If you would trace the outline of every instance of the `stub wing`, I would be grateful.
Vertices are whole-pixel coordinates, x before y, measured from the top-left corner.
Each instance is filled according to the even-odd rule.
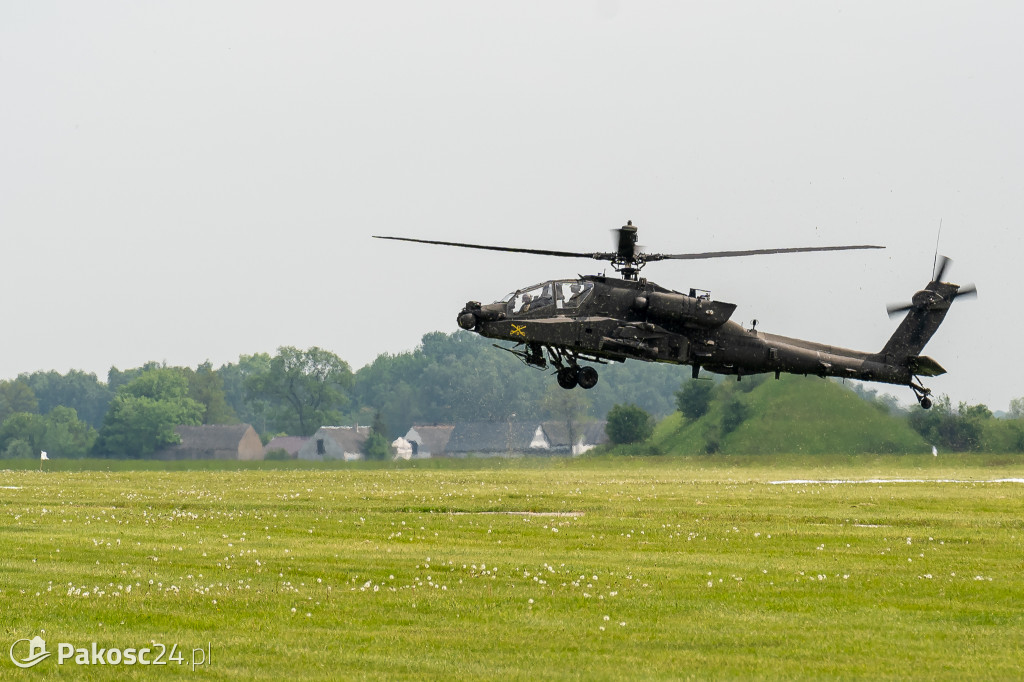
[[[907,359],[908,367],[913,374],[920,376],[938,376],[946,373],[946,370],[933,359],[927,356],[912,356]]]

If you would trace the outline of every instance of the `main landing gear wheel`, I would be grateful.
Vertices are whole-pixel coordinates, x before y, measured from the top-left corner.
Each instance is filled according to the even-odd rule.
[[[932,408],[932,402],[930,398],[931,390],[923,386],[919,383],[912,381],[909,385],[913,391],[921,407],[926,410]]]
[[[575,388],[578,383],[578,377],[577,368],[569,366],[558,369],[556,376],[558,385],[562,388],[569,390]]]
[[[592,389],[597,383],[599,378],[597,370],[590,366],[584,366],[579,368],[577,375],[578,385],[584,389]]]

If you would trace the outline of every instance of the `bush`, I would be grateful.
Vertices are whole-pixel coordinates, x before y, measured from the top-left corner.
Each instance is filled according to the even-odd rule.
[[[15,439],[10,441],[4,453],[4,458],[30,458],[34,456],[34,451],[30,444],[24,440],[20,439]]]
[[[385,437],[378,433],[372,433],[365,442],[363,448],[363,452],[367,460],[384,460],[393,456],[392,448]]]
[[[767,374],[757,374],[755,375],[744,375],[742,380],[736,382],[736,389],[741,392],[746,393],[750,393],[767,380],[769,375]]]
[[[636,405],[615,405],[609,412],[607,416],[606,432],[612,444],[627,444],[640,442],[649,438],[653,434],[654,425],[652,416]]]
[[[697,419],[707,413],[711,400],[711,393],[714,386],[713,382],[709,380],[687,380],[676,394],[676,405],[680,412],[689,419]]]
[[[734,396],[726,404],[723,410],[721,425],[723,436],[731,433],[744,421],[749,417],[749,410],[744,403]]]
[[[283,448],[275,448],[275,449],[268,451],[265,456],[265,461],[287,461],[292,459],[291,455]]]

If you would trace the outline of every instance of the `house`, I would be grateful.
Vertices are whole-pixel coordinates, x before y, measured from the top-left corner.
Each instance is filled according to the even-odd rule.
[[[447,456],[464,457],[469,455],[484,456],[501,456],[513,454],[552,455],[577,455],[608,441],[604,430],[605,422],[581,423],[575,426],[574,442],[570,442],[569,429],[565,422],[548,421],[540,424],[523,422],[481,422],[456,424],[449,439],[446,450]]]
[[[297,457],[301,459],[318,461],[339,459],[347,461],[364,460],[363,446],[370,434],[370,426],[326,426],[322,427],[298,450]]]
[[[276,450],[283,450],[293,459],[297,457],[297,453],[301,448],[309,439],[309,437],[295,436],[279,436],[272,439],[264,448],[264,453],[266,454]]]
[[[601,420],[602,421],[589,422],[583,425],[583,437],[582,442],[578,442],[573,451],[574,455],[581,454],[590,450],[597,446],[609,443],[609,438],[606,431],[607,421]]]
[[[412,459],[418,459],[445,456],[447,446],[455,425],[413,425],[404,437],[410,444],[412,448]]]
[[[177,426],[174,430],[180,438],[180,443],[154,453],[153,458],[167,460],[223,459],[228,460],[264,460],[264,451],[262,442],[253,427],[248,424],[230,425]]]
[[[562,421],[548,421],[541,425],[553,453],[579,455],[597,446],[609,442],[605,431],[606,421],[589,422],[574,424],[574,442],[570,443],[569,429],[567,423]]]
[[[446,451],[448,456],[465,457],[471,454],[479,456],[498,456],[516,453],[536,453],[550,451],[550,444],[541,426],[535,423],[515,422],[466,422],[456,424],[447,445]]]

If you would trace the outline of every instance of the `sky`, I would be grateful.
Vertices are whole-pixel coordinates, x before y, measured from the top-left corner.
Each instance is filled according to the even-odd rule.
[[[411,351],[427,331],[455,331],[457,314],[467,300],[493,301],[529,283],[601,271],[600,262],[464,250],[371,239],[383,235],[561,250],[611,251],[610,230],[632,219],[649,251],[662,253],[870,243],[886,250],[651,263],[643,275],[670,289],[702,288],[737,306],[734,321],[759,320],[758,329],[863,350],[880,350],[898,322],[887,318],[885,304],[907,300],[930,279],[936,247],[955,261],[945,279],[978,284],[977,300],[958,300],[926,350],[949,374],[926,381],[935,393],[1001,410],[1024,392],[1024,373],[1018,360],[1024,323],[1019,307],[1024,213],[1024,5],[1017,2],[557,2],[107,2],[99,1],[0,4],[0,291],[0,379],[38,370],[82,369],[99,375],[155,360],[174,365],[222,364],[285,345],[330,349],[357,370],[380,354]],[[909,403],[909,388],[880,387]]]

